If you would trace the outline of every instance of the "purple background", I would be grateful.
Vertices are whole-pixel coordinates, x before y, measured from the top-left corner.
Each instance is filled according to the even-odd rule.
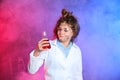
[[[73,12],[73,13],[78,19],[81,26],[81,30],[79,35],[76,41],[77,45],[81,48],[82,52],[83,62],[83,72],[84,80],[120,80],[120,1],[118,0],[0,0],[0,80],[43,80],[43,74],[44,76],[43,67],[34,75],[32,75],[27,72],[27,65],[29,61],[29,54],[35,47],[41,36],[42,31],[47,31],[48,38],[51,39],[53,38],[53,29],[56,23],[56,22],[61,15],[61,10],[62,8],[66,8]]]

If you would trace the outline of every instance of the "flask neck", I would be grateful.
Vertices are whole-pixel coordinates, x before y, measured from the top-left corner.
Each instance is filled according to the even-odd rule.
[[[42,37],[47,37],[46,31],[43,31],[42,35],[44,36]]]

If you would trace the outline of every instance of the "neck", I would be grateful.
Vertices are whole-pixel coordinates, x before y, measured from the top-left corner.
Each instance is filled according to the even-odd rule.
[[[68,47],[69,43],[70,45],[70,40],[69,42],[60,42],[66,47]]]

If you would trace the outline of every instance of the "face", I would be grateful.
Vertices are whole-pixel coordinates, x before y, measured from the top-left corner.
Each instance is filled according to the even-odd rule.
[[[61,24],[57,30],[58,39],[63,43],[69,43],[70,42],[73,35],[73,32],[71,28],[70,29],[70,25],[64,22],[65,23],[61,23]]]

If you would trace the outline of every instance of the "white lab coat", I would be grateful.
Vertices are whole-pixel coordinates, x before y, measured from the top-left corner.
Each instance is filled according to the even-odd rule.
[[[38,57],[34,57],[33,55],[34,51],[33,50],[30,54],[30,62],[28,67],[28,71],[33,74],[38,71],[38,70],[44,62],[45,78],[45,80],[83,80],[82,73],[82,61],[81,52],[79,48],[76,44],[73,44],[73,45],[70,50],[68,55],[66,58],[62,51],[58,48],[57,43],[56,45],[57,40],[52,40],[54,41],[50,41],[51,47],[52,48],[47,51],[45,51],[41,52],[39,56]]]

